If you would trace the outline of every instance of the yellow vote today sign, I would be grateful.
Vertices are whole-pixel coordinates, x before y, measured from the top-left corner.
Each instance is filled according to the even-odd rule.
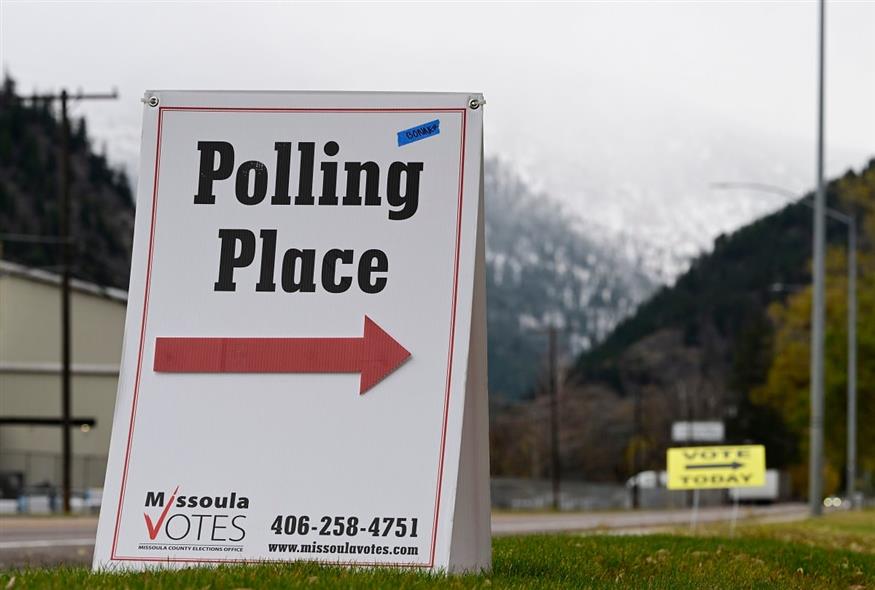
[[[765,484],[765,447],[761,445],[741,445],[737,446],[713,446],[669,448],[667,454],[668,488],[675,490],[735,488],[742,487],[757,487]]]

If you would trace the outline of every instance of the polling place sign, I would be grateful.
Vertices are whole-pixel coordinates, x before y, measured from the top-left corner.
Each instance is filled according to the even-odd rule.
[[[765,447],[761,445],[737,445],[733,446],[712,446],[671,448],[667,450],[668,489],[676,490],[707,489],[718,489],[762,486],[765,482]]]
[[[110,453],[94,557],[94,568],[305,560],[360,566],[369,565],[461,571],[490,568],[490,551],[482,173],[482,100],[479,95],[427,93],[168,92],[146,93],[133,255],[123,355]]]

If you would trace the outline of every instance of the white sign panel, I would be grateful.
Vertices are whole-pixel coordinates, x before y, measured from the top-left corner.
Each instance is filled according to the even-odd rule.
[[[385,565],[453,571],[488,569],[490,562],[482,183],[482,110],[474,94],[148,92],[146,98],[132,270],[122,365],[94,562],[95,568],[306,560],[353,565]]]
[[[724,423],[719,421],[695,421],[691,422],[674,422],[672,425],[672,440],[676,442],[722,442],[725,437],[725,430]]]

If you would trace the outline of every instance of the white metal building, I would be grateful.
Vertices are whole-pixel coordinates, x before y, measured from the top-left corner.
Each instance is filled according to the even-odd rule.
[[[0,474],[22,473],[26,487],[48,484],[57,488],[61,483],[61,428],[56,425],[22,425],[14,422],[36,418],[60,419],[61,415],[61,305],[60,276],[0,260]],[[93,428],[86,425],[75,428],[72,434],[72,480],[74,492],[103,485],[118,377],[127,296],[126,292],[73,280],[71,293],[72,417],[95,420]]]

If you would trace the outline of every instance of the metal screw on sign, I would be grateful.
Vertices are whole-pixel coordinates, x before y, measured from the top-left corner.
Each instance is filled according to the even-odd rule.
[[[479,98],[471,98],[469,101],[468,106],[472,109],[477,109],[481,106],[486,104],[486,100]]]
[[[156,107],[159,103],[159,98],[155,96],[151,96],[148,100],[148,103],[150,107]]]

